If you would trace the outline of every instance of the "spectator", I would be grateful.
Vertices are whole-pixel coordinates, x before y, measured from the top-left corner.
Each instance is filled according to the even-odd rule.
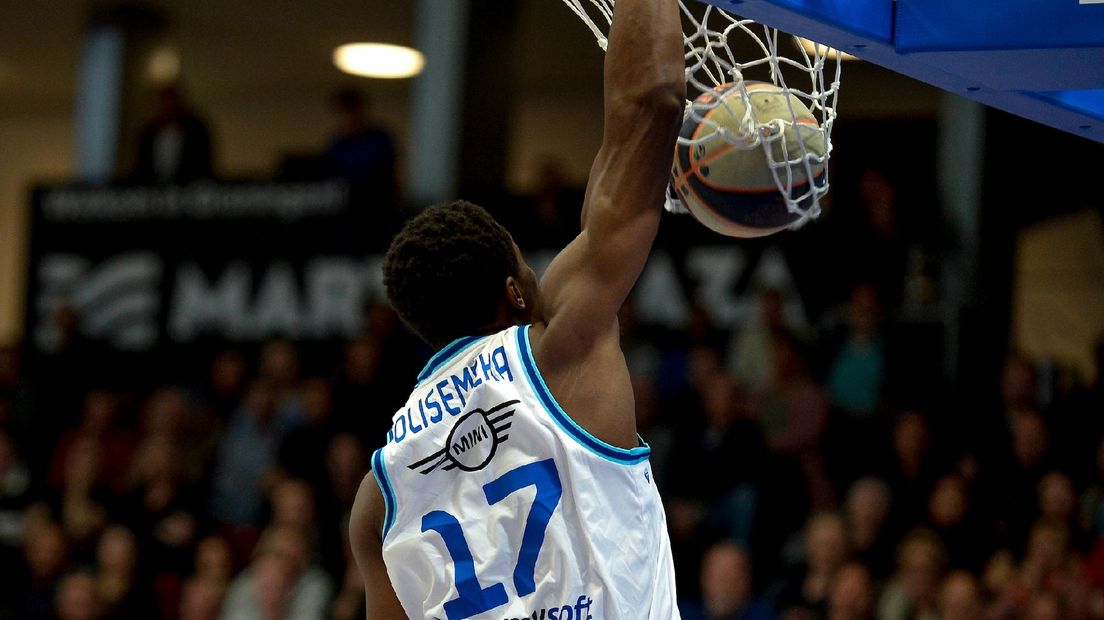
[[[312,564],[307,540],[299,530],[289,526],[276,526],[266,531],[258,544],[257,554],[252,564],[233,581],[227,594],[222,614],[223,620],[265,620],[269,618],[322,619],[333,593],[331,583],[324,573]]]
[[[878,604],[878,619],[883,620],[938,620],[937,612],[938,592],[946,562],[946,552],[937,535],[927,530],[913,530],[902,542],[899,550],[897,571],[884,589]]]
[[[736,542],[750,545],[759,498],[757,487],[764,472],[760,469],[767,457],[761,437],[755,423],[740,412],[739,393],[732,378],[718,370],[700,382],[698,396],[705,424],[696,421],[680,426],[672,452],[670,476],[680,481],[679,485],[670,487],[669,514],[672,542],[679,550],[683,559],[681,578],[689,580],[698,570],[702,538],[730,538]],[[702,476],[700,472],[710,472],[710,476]],[[692,581],[685,586],[693,587]]]
[[[283,416],[277,409],[277,399],[271,381],[257,380],[250,386],[244,404],[233,416],[219,446],[214,468],[210,504],[212,517],[223,525],[237,557],[248,557],[263,522],[266,490],[274,481],[279,446],[289,430],[295,426],[294,420]]]
[[[65,576],[59,583],[56,604],[56,620],[100,620],[104,618],[102,602],[97,595],[95,578],[86,572],[77,572]]]
[[[851,291],[847,306],[846,322],[839,334],[832,338],[827,350],[831,351],[824,386],[833,413],[829,430],[830,441],[829,462],[837,482],[841,487],[863,474],[870,473],[867,460],[861,457],[870,446],[875,445],[885,433],[885,423],[883,401],[887,362],[886,343],[882,325],[884,309],[875,289],[868,285],[859,285]]]
[[[183,586],[179,614],[179,620],[218,620],[226,590],[225,584],[203,578],[194,578],[187,581]]]
[[[728,367],[741,386],[752,391],[762,390],[773,384],[775,379],[774,351],[778,337],[792,336],[793,330],[786,323],[783,311],[783,298],[781,292],[776,289],[767,289],[760,294],[758,320],[733,332],[728,353]]]
[[[68,546],[62,528],[56,523],[48,521],[32,524],[26,531],[23,552],[23,565],[11,572],[5,572],[4,579],[0,580],[0,612],[7,612],[7,617],[23,620],[39,620],[50,618],[54,609],[58,583],[68,564]]]
[[[1015,577],[1007,583],[1001,595],[994,605],[990,614],[997,618],[1028,617],[1034,619],[1035,605],[1038,599],[1055,596],[1064,612],[1059,615],[1080,618],[1087,614],[1089,600],[1088,585],[1082,574],[1079,559],[1070,552],[1068,533],[1062,525],[1040,520],[1031,530],[1024,558]]]
[[[1003,369],[1000,388],[1001,406],[1006,417],[1018,411],[1035,409],[1038,405],[1037,394],[1037,380],[1036,373],[1032,365],[1027,359],[1017,356],[1010,356],[1006,361]]]
[[[942,478],[937,482],[928,502],[927,526],[939,537],[944,548],[947,552],[948,566],[953,569],[979,570],[989,550],[989,541],[985,532],[975,525],[970,514],[966,483],[962,478],[956,475],[949,475]]]
[[[335,425],[339,430],[353,432],[381,446],[391,423],[390,415],[392,411],[385,409],[387,413],[374,417],[366,414],[378,407],[386,391],[378,375],[383,359],[382,341],[378,336],[361,336],[347,343],[344,354],[343,374],[335,389]]]
[[[903,532],[914,525],[917,518],[925,513],[926,507],[925,503],[936,480],[936,468],[931,454],[930,433],[927,419],[919,412],[906,411],[897,418],[890,439],[891,455],[885,473],[886,482],[894,492],[894,501],[891,516],[893,527]]]
[[[1067,474],[1059,471],[1051,471],[1043,476],[1038,485],[1038,505],[1037,512],[1041,520],[1061,526],[1069,532],[1071,547],[1078,552],[1085,552],[1090,548],[1093,541],[1087,538],[1082,531],[1078,511],[1078,494],[1073,482]]]
[[[70,445],[65,460],[58,508],[65,533],[79,557],[87,557],[91,555],[95,540],[109,519],[107,505],[113,497],[110,488],[97,482],[102,470],[103,450],[94,437],[81,436],[75,439]]]
[[[310,559],[326,570],[333,579],[340,579],[344,573],[345,560],[342,548],[342,528],[329,526],[343,522],[343,517],[328,512],[323,517],[316,505],[314,487],[305,481],[293,479],[286,479],[279,482],[274,486],[270,495],[271,511],[270,526],[289,526],[298,530],[303,534],[311,548],[317,550]]]
[[[118,501],[117,513],[139,538],[141,547],[149,552],[149,568],[159,573],[163,571],[180,572],[186,567],[201,524],[196,516],[202,513],[202,498],[194,487],[182,479],[180,456],[181,445],[158,433],[148,437],[140,444],[133,461],[130,475],[131,487]]]
[[[971,573],[964,571],[957,571],[950,574],[944,581],[940,589],[939,600],[939,614],[940,620],[977,620],[982,618],[983,607],[977,581]]]
[[[73,450],[84,450],[94,452],[97,456],[94,470],[87,473],[97,486],[102,486],[111,491],[117,492],[124,489],[127,469],[134,447],[134,440],[128,431],[120,428],[117,423],[119,405],[117,396],[104,390],[93,390],[84,399],[79,427],[68,430],[60,439],[54,451],[50,469],[49,481],[52,488],[60,491]]]
[[[298,420],[304,416],[301,390],[301,363],[298,348],[288,340],[278,339],[267,343],[261,348],[258,374],[260,379],[268,381],[275,396],[277,409],[281,417]]]
[[[829,598],[827,620],[873,620],[873,588],[869,571],[862,563],[850,563],[843,566],[839,571],[831,590]]]
[[[682,601],[679,606],[682,617],[686,620],[773,620],[776,616],[767,604],[753,595],[752,573],[749,555],[743,548],[730,542],[720,542],[710,547],[705,554],[701,569],[701,601]]]
[[[805,528],[804,561],[792,574],[777,586],[776,607],[783,617],[795,611],[804,611],[816,617],[823,617],[827,614],[829,597],[836,579],[847,558],[848,551],[846,543],[845,523],[842,517],[834,513],[820,513],[812,517]]]
[[[886,578],[892,569],[893,555],[892,541],[895,533],[890,529],[888,521],[890,511],[891,499],[888,487],[879,478],[865,477],[856,481],[848,491],[845,507],[845,516],[850,547],[856,560],[866,567],[872,577],[880,580]]]
[[[263,494],[266,478],[275,464],[279,443],[294,424],[292,420],[284,418],[277,412],[276,395],[271,381],[259,380],[251,384],[243,405],[234,415],[220,445],[215,465],[212,505],[212,515],[226,523],[250,525],[259,523],[262,517]]]
[[[660,420],[660,405],[654,382],[648,377],[637,376],[632,378],[637,428],[639,434],[651,448],[649,460],[653,477],[662,492],[666,489],[672,449],[675,435],[673,427]]]
[[[370,100],[363,92],[351,88],[338,91],[331,100],[337,119],[337,128],[326,151],[326,157],[334,175],[347,179],[358,186],[371,187],[374,194],[381,196],[388,201],[393,201],[397,187],[396,162],[396,150],[392,138],[388,132],[372,123],[370,113]]]
[[[845,414],[847,420],[851,421],[867,419],[876,414],[881,405],[882,391],[886,373],[885,366],[886,359],[884,338],[882,333],[883,307],[878,295],[873,286],[861,285],[852,289],[848,303],[846,327],[829,367],[826,382],[829,397],[833,405]]]
[[[209,383],[206,389],[206,402],[215,414],[216,419],[224,421],[228,420],[241,402],[247,387],[248,375],[246,362],[241,353],[235,350],[225,350],[216,355],[210,366],[208,379]]]
[[[351,433],[340,433],[331,440],[325,460],[328,476],[328,495],[334,503],[335,508],[328,512],[345,517],[351,509],[356,493],[364,476],[368,471],[368,458],[359,439]]]
[[[1017,574],[1017,567],[1013,554],[1007,549],[1001,549],[994,553],[988,561],[982,575],[981,584],[983,588],[985,600],[994,601],[1007,592],[1014,582]]]
[[[200,541],[197,546],[195,555],[194,578],[220,585],[224,588],[229,585],[234,569],[230,546],[224,539],[218,536],[208,536]]]
[[[281,443],[278,456],[278,463],[285,474],[295,478],[303,479],[313,486],[321,487],[326,479],[325,464],[325,454],[331,438],[335,431],[331,414],[333,405],[332,393],[329,383],[321,379],[310,379],[302,382],[299,388],[297,400],[303,414],[302,424],[290,430]]]
[[[1049,430],[1045,420],[1038,412],[1031,410],[1021,410],[1012,415],[1011,421],[1011,444],[1008,448],[1001,467],[991,471],[988,482],[998,510],[998,523],[999,533],[1004,536],[1006,545],[1012,546],[1014,550],[1021,548],[1037,512],[1038,502],[1038,491],[1044,475],[1054,468],[1050,447]]]
[[[101,605],[102,617],[113,620],[124,620],[132,618],[154,618],[160,613],[152,585],[139,567],[137,542],[132,532],[121,526],[110,526],[100,537],[96,557],[96,591]]]
[[[902,193],[886,171],[868,163],[858,177],[855,187],[857,201],[863,209],[856,221],[851,223],[853,230],[849,231],[843,252],[846,273],[852,278],[861,278],[869,282],[886,302],[895,305],[900,301],[906,270],[906,252],[908,240],[903,237],[899,220],[899,198],[908,198],[908,193]]]
[[[341,541],[344,563],[344,569],[340,579],[341,586],[331,606],[331,620],[360,620],[366,616],[364,582],[357,564],[355,560],[349,538],[348,519],[343,517],[341,521]]]
[[[511,230],[518,230],[522,237],[517,240],[520,245],[531,248],[562,248],[577,235],[580,210],[583,200],[582,191],[569,187],[562,161],[552,157],[546,157],[539,165],[536,185],[528,201],[513,213],[503,213],[504,224]]]
[[[808,375],[805,364],[794,341],[784,335],[775,338],[773,383],[752,396],[749,405],[753,416],[758,420],[771,451],[780,456],[793,461],[801,471],[804,479],[806,495],[810,498],[814,509],[822,509],[834,504],[834,490],[827,474],[820,450],[828,418],[827,400],[822,390]]]
[[[211,135],[207,125],[189,107],[177,86],[163,86],[155,92],[154,115],[141,130],[138,141],[137,163],[135,176],[137,181],[143,183],[171,183],[182,184],[211,177],[213,173]]]
[[[1016,416],[1021,412],[1038,410],[1036,373],[1030,361],[1012,354],[1005,360],[1000,376],[999,388],[991,401],[979,415],[966,422],[973,449],[985,469],[997,470],[1006,469]]]
[[[1068,611],[1061,598],[1055,594],[1050,592],[1040,592],[1033,597],[1031,601],[1025,617],[1035,620],[1061,620],[1068,617]]]
[[[305,481],[293,479],[285,479],[275,484],[270,495],[270,500],[272,509],[271,524],[278,526],[287,526],[298,529],[310,540],[318,535],[313,492],[311,486]]]
[[[204,473],[214,448],[215,424],[207,410],[193,407],[185,391],[180,387],[169,386],[156,389],[147,400],[142,413],[142,423],[145,437],[163,437],[176,445],[178,473],[183,480],[192,483],[198,481]]]

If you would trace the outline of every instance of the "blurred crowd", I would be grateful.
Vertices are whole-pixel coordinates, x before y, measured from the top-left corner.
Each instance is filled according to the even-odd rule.
[[[1036,362],[1012,355],[1005,362],[1000,380],[968,391],[932,384],[932,368],[920,378],[911,340],[900,338],[899,311],[922,286],[895,223],[892,184],[872,172],[860,177],[854,192],[866,215],[834,242],[834,272],[850,278],[824,284],[847,295],[810,312],[814,319],[800,324],[789,320],[782,291],[758,289],[756,317],[728,331],[697,308],[684,329],[647,324],[628,303],[621,316],[623,343],[635,390],[638,427],[652,449],[652,469],[665,501],[685,620],[1035,620],[1104,618],[1104,345],[1098,346],[1096,377],[1062,384],[1040,378]],[[219,342],[198,360],[144,369],[142,383],[122,382],[97,344],[81,338],[75,317],[58,316],[63,342],[53,353],[30,361],[17,346],[0,351],[0,619],[338,620],[364,617],[362,585],[348,547],[347,516],[374,449],[383,443],[392,413],[405,401],[420,365],[432,353],[408,334],[388,307],[370,307],[360,335],[318,356],[305,343],[276,339],[254,347],[226,348]],[[340,172],[394,189],[393,146],[366,121],[364,99],[346,92],[333,99],[344,123],[323,157],[287,162],[281,174],[291,179]],[[180,181],[210,173],[209,140],[174,92],[164,92],[162,113],[144,136],[147,182]],[[550,166],[530,207],[507,221],[525,248],[542,235],[555,247],[571,236],[579,202]]]
[[[938,411],[895,406],[886,383],[890,327],[875,289],[861,284],[852,290],[843,321],[828,333],[787,327],[776,291],[762,292],[758,319],[730,334],[709,326],[676,331],[639,323],[629,304],[622,316],[626,354],[633,375],[640,432],[653,448],[652,467],[666,504],[685,619],[908,620],[1104,618],[1104,389],[1099,375],[1094,386],[1057,393],[1043,404],[1033,364],[1013,356],[987,404]],[[97,359],[74,343],[29,377],[15,348],[0,351],[0,575],[0,618],[337,619],[363,617],[363,590],[347,546],[346,521],[356,490],[426,350],[415,343],[385,306],[372,308],[363,335],[345,344],[342,359],[322,360],[309,369],[295,343],[276,339],[253,351],[219,350],[197,375],[141,392],[95,385]]]
[[[252,352],[226,349],[214,355],[201,373],[148,390],[129,389],[105,380],[98,349],[77,339],[32,370],[26,367],[17,348],[0,349],[0,576],[0,619],[105,619],[109,618],[258,619],[363,618],[363,588],[348,551],[346,519],[374,448],[382,444],[391,414],[416,370],[403,362],[424,353],[382,307],[370,312],[365,334],[345,344],[343,357],[313,375],[305,374],[297,345],[275,339]]]
[[[653,448],[653,467],[666,503],[685,620],[818,619],[847,620],[1072,619],[1104,617],[1104,505],[1101,492],[1104,484],[1104,345],[1097,349],[1098,374],[1093,387],[1058,390],[1044,403],[1034,365],[1014,355],[1007,360],[1001,380],[983,403],[924,398],[923,406],[898,401],[890,384],[893,334],[872,286],[859,285],[852,290],[842,324],[828,333],[808,333],[786,326],[776,292],[762,294],[759,321],[723,338],[652,334],[626,316],[630,368],[654,370],[636,374],[637,412],[642,435]],[[676,385],[654,380],[679,368],[685,380]]]

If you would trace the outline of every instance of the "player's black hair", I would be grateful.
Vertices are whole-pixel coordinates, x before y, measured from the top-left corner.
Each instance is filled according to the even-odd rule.
[[[405,323],[423,339],[433,346],[442,346],[459,337],[478,334],[492,325],[503,297],[506,277],[518,275],[519,267],[510,234],[483,208],[466,201],[458,201],[429,208],[408,222],[392,241],[384,260],[384,282],[390,303]]]

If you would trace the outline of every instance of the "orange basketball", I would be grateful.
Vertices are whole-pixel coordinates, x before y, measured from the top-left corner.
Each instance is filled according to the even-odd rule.
[[[826,149],[825,140],[815,117],[799,98],[770,83],[744,82],[750,104],[750,126],[760,128],[762,143],[752,148],[740,148],[740,143],[752,144],[756,136],[747,134],[748,107],[736,84],[725,84],[696,98],[682,128],[672,173],[673,187],[690,213],[705,226],[724,235],[743,238],[764,236],[784,230],[801,219],[803,213],[790,210],[775,178],[775,174],[803,211],[813,204],[814,194],[809,186],[810,180],[820,189],[826,181],[824,158]]]

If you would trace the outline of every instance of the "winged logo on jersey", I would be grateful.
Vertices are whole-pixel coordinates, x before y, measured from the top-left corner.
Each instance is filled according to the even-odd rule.
[[[499,404],[486,410],[478,408],[469,412],[457,420],[446,439],[445,447],[407,467],[426,475],[439,468],[446,471],[458,468],[463,471],[477,471],[489,464],[499,445],[510,437],[506,432],[512,425],[510,419],[515,413],[513,406],[518,404],[520,400],[511,400]]]

